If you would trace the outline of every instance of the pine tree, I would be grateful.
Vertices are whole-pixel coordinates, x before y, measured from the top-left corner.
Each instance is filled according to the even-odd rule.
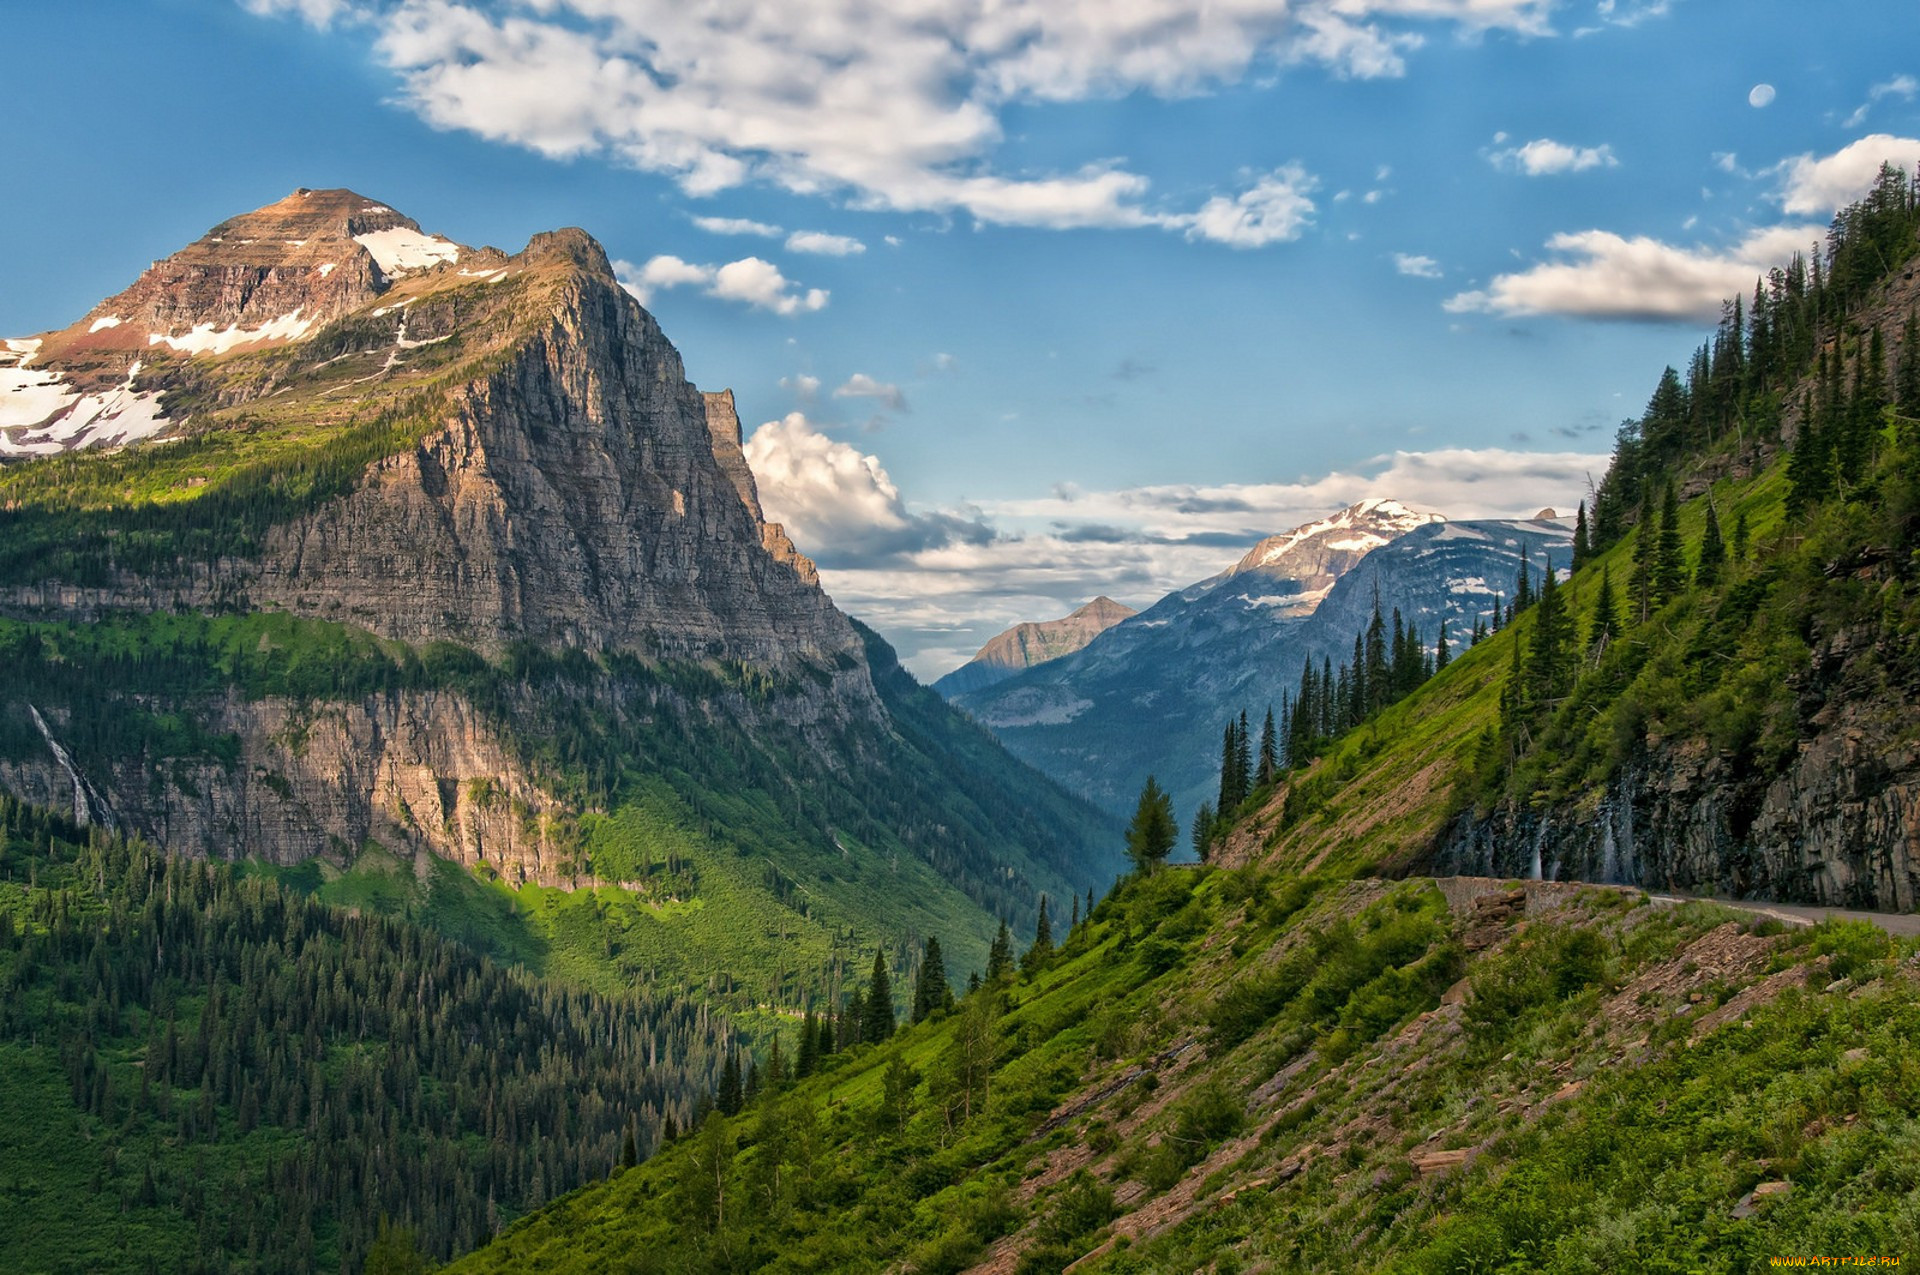
[[[1143,874],[1151,873],[1164,861],[1177,839],[1178,831],[1170,796],[1159,786],[1155,777],[1149,776],[1144,785],[1126,835],[1127,849],[1137,871]]]
[[[727,1053],[714,1103],[722,1115],[731,1116],[737,1114],[741,1109],[744,1101],[743,1080],[737,1051],[730,1049]]]
[[[1551,561],[1549,557],[1536,603],[1529,666],[1530,698],[1534,704],[1545,706],[1561,697],[1570,681],[1567,652],[1572,639],[1571,628],[1564,610]]]
[[[1586,508],[1586,504],[1584,500],[1579,503],[1576,518],[1576,524],[1573,541],[1571,566],[1576,573],[1585,565],[1592,555]]]
[[[805,1012],[800,1030],[795,1065],[795,1077],[800,1080],[811,1076],[816,1070],[819,1058],[819,1042],[817,1038],[818,1029],[815,1015],[810,1006]]]
[[[1598,595],[1591,618],[1584,649],[1589,659],[1597,659],[1618,634],[1620,627],[1610,577],[1610,566],[1604,566],[1599,585]]]
[[[1789,485],[1786,501],[1789,513],[1799,514],[1827,497],[1832,487],[1832,447],[1814,411],[1811,398],[1803,398],[1799,428],[1793,447],[1788,457],[1787,473]]]
[[[1272,783],[1279,769],[1279,750],[1273,711],[1269,704],[1264,720],[1258,752],[1256,782],[1262,787]]]
[[[1204,802],[1196,809],[1191,828],[1190,835],[1192,847],[1197,857],[1204,862],[1210,857],[1214,827],[1217,817],[1212,807]]]
[[[1736,515],[1731,544],[1731,560],[1737,564],[1746,560],[1749,544],[1749,531],[1746,510],[1739,510]]]
[[[634,1125],[630,1120],[624,1134],[619,1164],[622,1169],[634,1167],[638,1161],[637,1139]]]
[[[990,948],[985,974],[985,981],[990,984],[996,984],[1011,978],[1014,967],[1011,934],[1003,918]]]
[[[1920,418],[1920,312],[1910,311],[1903,329],[1894,400],[1895,410],[1901,416],[1910,420]]]
[[[1246,795],[1239,785],[1240,772],[1237,762],[1239,752],[1236,721],[1230,717],[1223,732],[1218,799],[1220,810],[1225,811],[1235,810]]]
[[[1685,588],[1685,570],[1676,491],[1670,480],[1665,489],[1656,536],[1652,583],[1655,607],[1659,607],[1676,597]]]
[[[1434,671],[1436,675],[1447,666],[1451,658],[1449,649],[1446,620],[1442,618],[1438,632],[1434,656]]]
[[[1043,894],[1040,899],[1034,941],[1022,957],[1022,973],[1030,978],[1040,970],[1052,956],[1054,949],[1047,897]]]
[[[1653,582],[1657,533],[1651,507],[1644,499],[1637,519],[1636,536],[1632,558],[1633,570],[1629,586],[1632,613],[1635,623],[1645,623],[1651,615],[1654,595]]]
[[[836,1028],[835,1052],[845,1052],[862,1040],[866,1013],[865,997],[860,990],[856,989],[842,1008]]]
[[[891,1037],[895,1029],[896,1021],[889,976],[884,951],[876,951],[873,968],[870,975],[863,1019],[861,1026],[861,1039],[868,1043],[879,1044]]]
[[[1235,785],[1238,796],[1237,806],[1251,793],[1254,769],[1249,723],[1244,708],[1238,718],[1234,742]]]
[[[780,1034],[776,1032],[770,1042],[767,1063],[764,1073],[765,1087],[770,1091],[776,1091],[783,1086],[788,1078],[786,1061],[782,1047]]]
[[[1710,587],[1718,583],[1725,563],[1726,552],[1713,504],[1709,501],[1707,507],[1705,525],[1695,572],[1695,582],[1702,587]]]
[[[914,990],[911,1020],[914,1024],[921,1023],[934,1013],[950,1005],[952,996],[944,965],[944,958],[938,939],[930,936],[927,940]]]
[[[1373,611],[1365,636],[1364,649],[1364,675],[1357,667],[1354,680],[1363,687],[1356,713],[1349,725],[1355,727],[1385,706],[1391,695],[1391,669],[1385,620],[1380,610],[1376,587]]]
[[[1516,583],[1516,591],[1513,602],[1513,609],[1516,614],[1533,604],[1534,590],[1531,577],[1528,546],[1524,542],[1521,546],[1521,554]]]

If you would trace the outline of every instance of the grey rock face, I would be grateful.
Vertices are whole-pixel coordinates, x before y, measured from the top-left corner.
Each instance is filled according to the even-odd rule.
[[[1920,906],[1920,745],[1912,738],[1910,706],[1893,699],[1835,696],[1816,714],[1798,752],[1778,775],[1757,775],[1693,742],[1651,742],[1599,792],[1572,807],[1462,814],[1444,831],[1427,861],[1434,871],[1637,884],[1648,888],[1873,910],[1913,911]],[[1816,654],[1812,678],[1840,687],[1853,654],[1843,638]]]

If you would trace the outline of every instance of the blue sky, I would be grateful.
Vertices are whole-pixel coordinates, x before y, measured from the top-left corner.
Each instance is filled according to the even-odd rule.
[[[799,0],[779,6],[707,0],[95,0],[83,5],[12,5],[0,61],[13,196],[0,203],[0,332],[21,335],[64,324],[220,219],[306,186],[350,186],[459,241],[518,249],[535,230],[577,223],[602,240],[707,388],[734,387],[766,496],[842,604],[893,637],[918,673],[936,675],[1011,621],[1061,614],[1100,591],[1137,605],[1225,566],[1251,541],[1364,495],[1388,495],[1459,517],[1570,506],[1666,363],[1683,363],[1726,293],[1816,234],[1884,159],[1920,163],[1920,17],[1910,0],[1856,0],[1815,9],[1782,0],[1233,0],[1199,9],[1173,0]]]

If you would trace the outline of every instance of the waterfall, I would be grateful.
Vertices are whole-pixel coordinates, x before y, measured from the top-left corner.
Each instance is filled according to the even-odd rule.
[[[92,790],[73,762],[69,753],[55,738],[37,707],[29,704],[29,711],[37,728],[48,745],[56,761],[66,773],[72,785],[75,822],[84,828],[96,822]],[[112,829],[111,816],[102,802],[97,821],[107,828]]]

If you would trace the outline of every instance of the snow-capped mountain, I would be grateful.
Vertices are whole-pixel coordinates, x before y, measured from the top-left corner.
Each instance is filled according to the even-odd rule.
[[[1259,542],[1229,569],[1178,591],[1099,635],[1081,651],[1019,673],[989,688],[958,693],[953,700],[993,730],[1015,754],[1113,811],[1125,812],[1149,772],[1173,793],[1183,818],[1217,783],[1220,732],[1229,715],[1246,710],[1254,722],[1296,687],[1305,660],[1344,659],[1370,616],[1376,590],[1384,614],[1398,608],[1430,644],[1443,616],[1456,643],[1514,589],[1523,547],[1537,574],[1550,556],[1563,568],[1572,530],[1563,520],[1455,522],[1390,500],[1372,499]]]

